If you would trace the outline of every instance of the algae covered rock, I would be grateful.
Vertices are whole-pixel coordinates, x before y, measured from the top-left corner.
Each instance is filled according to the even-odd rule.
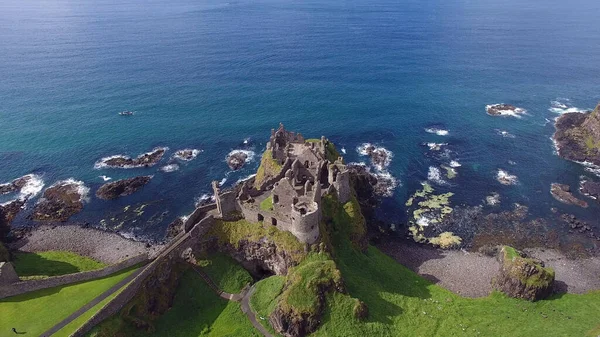
[[[531,301],[543,299],[552,293],[555,276],[554,269],[544,267],[543,261],[526,257],[520,252],[509,246],[503,246],[498,256],[501,265],[499,274],[493,282],[495,288],[510,297],[525,299]]]
[[[586,113],[566,113],[561,115],[555,123],[556,131],[553,137],[558,151],[559,156],[569,160],[580,162],[587,162],[596,165],[600,165],[600,103],[594,111]]]

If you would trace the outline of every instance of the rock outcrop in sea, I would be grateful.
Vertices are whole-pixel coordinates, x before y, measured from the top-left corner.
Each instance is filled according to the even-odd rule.
[[[555,122],[556,131],[553,137],[559,156],[566,159],[582,163],[588,163],[596,166],[600,166],[600,103],[594,110],[586,113],[573,112],[562,114]]]
[[[0,195],[2,195],[19,191],[32,179],[32,175],[27,175],[20,177],[10,182],[2,184],[0,184]]]
[[[141,176],[132,178],[119,180],[114,182],[107,183],[101,186],[96,193],[97,197],[104,200],[108,200],[115,199],[122,196],[126,196],[134,193],[140,189],[145,185],[151,180],[152,176]]]
[[[585,195],[591,198],[596,200],[600,200],[600,183],[588,180],[585,180],[580,183],[580,192]]]
[[[510,297],[525,299],[530,301],[534,301],[546,298],[552,293],[555,277],[554,270],[545,267],[543,262],[539,260],[527,257],[522,253],[509,246],[505,246],[501,249],[498,257],[500,261],[500,272],[493,282],[495,288]]]
[[[161,160],[163,156],[167,149],[168,148],[160,147],[154,149],[150,152],[142,154],[135,158],[131,158],[127,156],[123,155],[118,155],[105,158],[102,159],[95,164],[95,168],[103,168],[107,167],[114,168],[126,168],[149,167],[153,166]]]
[[[511,116],[520,118],[520,115],[524,114],[526,111],[525,109],[517,107],[513,105],[501,103],[499,104],[486,105],[486,111],[488,115],[495,116]]]
[[[234,150],[229,153],[226,158],[226,161],[231,170],[238,170],[242,168],[248,161],[250,161],[253,154],[249,151],[243,150]]]
[[[551,193],[554,198],[559,201],[566,204],[576,205],[584,208],[588,208],[588,203],[583,200],[577,198],[572,194],[568,185],[556,183],[551,183]]]
[[[58,221],[63,222],[68,220],[71,216],[80,212],[83,208],[83,203],[89,190],[82,182],[70,179],[56,183],[44,191],[43,196],[36,205],[30,217],[36,221]]]

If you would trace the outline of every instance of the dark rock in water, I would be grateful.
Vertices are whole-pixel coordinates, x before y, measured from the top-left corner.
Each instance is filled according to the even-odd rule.
[[[505,246],[501,250],[498,257],[501,264],[499,274],[493,282],[495,288],[510,297],[525,299],[531,301],[539,300],[547,297],[552,293],[555,277],[554,269],[549,268],[545,268],[543,262],[539,260],[525,257],[522,253],[511,247]]]
[[[581,183],[580,188],[580,192],[585,195],[596,200],[600,200],[600,183],[587,180],[586,180]]]
[[[248,157],[247,153],[243,151],[233,151],[227,156],[226,160],[229,167],[233,170],[238,170],[242,168],[245,164]]]
[[[562,203],[576,205],[585,208],[589,207],[588,206],[587,202],[584,201],[577,198],[570,192],[570,188],[568,185],[556,183],[551,183],[551,193],[554,198]]]
[[[184,222],[182,218],[179,217],[169,224],[167,228],[167,232],[165,238],[168,241],[170,241],[178,235],[184,231],[183,224],[184,226]]]
[[[388,151],[381,147],[376,147],[371,144],[367,144],[364,148],[364,152],[370,157],[372,164],[378,168],[378,169],[382,169],[386,167],[389,163],[391,159],[390,155]]]
[[[600,103],[594,111],[586,113],[566,113],[560,116],[555,123],[556,131],[553,137],[559,155],[566,159],[579,162],[586,162],[595,165],[600,165]]]
[[[46,189],[42,197],[34,209],[31,218],[36,221],[59,221],[63,222],[73,215],[80,212],[83,208],[83,202],[84,194],[87,193],[87,188],[81,183],[76,181],[66,180],[58,183]]]
[[[135,192],[141,188],[145,185],[151,180],[152,176],[141,176],[132,178],[120,180],[113,182],[107,183],[101,186],[96,193],[96,196],[101,199],[108,200],[115,199],[119,197],[129,195]]]
[[[155,148],[152,152],[143,154],[135,158],[131,158],[126,156],[116,156],[104,159],[95,166],[99,167],[126,168],[145,167],[149,167],[153,166],[161,160],[167,148]]]
[[[184,149],[176,151],[174,157],[181,160],[188,161],[193,160],[197,156],[200,151],[195,149]]]
[[[525,110],[509,104],[495,104],[491,105],[486,105],[486,110],[487,114],[494,116],[498,116],[507,115],[517,116],[525,112]]]
[[[19,191],[32,179],[32,175],[26,175],[24,176],[16,179],[8,183],[2,184],[0,184],[0,195],[2,195],[10,193]]]

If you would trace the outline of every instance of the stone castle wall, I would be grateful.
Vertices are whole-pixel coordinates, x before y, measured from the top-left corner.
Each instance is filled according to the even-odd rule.
[[[293,207],[291,211],[292,221],[289,231],[297,237],[301,242],[305,242],[311,244],[317,241],[319,234],[320,209],[317,204],[315,209],[304,214],[302,214],[297,210]]]
[[[8,285],[0,286],[0,299],[12,296],[14,296],[38,290],[66,285],[78,282],[86,281],[103,277],[110,275],[130,267],[139,263],[147,262],[148,258],[147,254],[140,254],[117,263],[98,270],[76,273],[35,280],[22,281],[14,283]]]

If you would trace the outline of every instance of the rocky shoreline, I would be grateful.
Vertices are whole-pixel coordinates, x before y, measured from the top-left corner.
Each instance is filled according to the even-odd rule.
[[[53,250],[59,250],[70,251],[109,264],[113,264],[130,257],[145,253],[152,255],[156,254],[162,247],[162,245],[153,245],[128,239],[116,233],[101,230],[89,227],[83,227],[76,225],[61,225],[57,226],[41,225],[26,232],[17,240],[9,245],[10,248],[25,252],[39,252]]]
[[[103,185],[97,190],[96,195],[99,199],[108,200],[115,199],[122,196],[126,196],[134,193],[140,189],[145,185],[150,182],[153,176],[141,176],[132,178],[119,180],[114,182],[107,183]]]
[[[111,168],[126,168],[149,167],[153,166],[161,160],[167,149],[163,147],[159,147],[154,149],[150,152],[142,154],[135,158],[131,158],[127,156],[123,155],[118,155],[105,158],[102,159],[95,164],[96,169],[108,167]]]

